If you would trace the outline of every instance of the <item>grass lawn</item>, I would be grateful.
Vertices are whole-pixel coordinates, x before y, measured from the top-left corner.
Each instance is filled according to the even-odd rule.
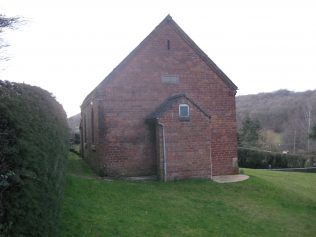
[[[70,154],[61,224],[61,237],[88,236],[94,237],[117,236],[230,236],[316,236],[316,173],[277,172],[247,169],[243,169],[244,173],[250,175],[250,179],[239,183],[219,184],[209,181],[192,180],[163,183],[150,181],[143,182],[121,181],[105,181],[95,177],[83,161],[74,154]]]

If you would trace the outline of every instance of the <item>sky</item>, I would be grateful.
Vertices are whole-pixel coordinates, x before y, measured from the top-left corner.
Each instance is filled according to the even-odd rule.
[[[0,13],[9,16],[22,16],[25,23],[17,29],[5,31],[2,35],[11,46],[6,49],[6,56],[10,57],[10,61],[0,62],[0,79],[25,83],[38,86],[52,93],[63,106],[69,117],[80,112],[80,106],[85,97],[169,14],[178,24],[195,42],[225,73],[239,88],[237,95],[241,95],[275,91],[279,89],[302,91],[316,89],[316,1],[312,0],[177,0],[132,0],[84,0],[0,0]]]

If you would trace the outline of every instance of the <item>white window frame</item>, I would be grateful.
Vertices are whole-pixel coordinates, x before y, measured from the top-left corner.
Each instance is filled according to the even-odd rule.
[[[188,104],[179,104],[179,117],[182,118],[189,118],[190,116],[190,108]],[[181,107],[186,107],[188,112],[188,115],[186,116],[182,116],[181,113]]]

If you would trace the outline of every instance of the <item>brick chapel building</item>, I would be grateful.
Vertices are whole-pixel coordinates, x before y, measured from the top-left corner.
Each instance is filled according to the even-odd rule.
[[[155,175],[162,180],[170,180],[188,178],[203,178],[210,179],[216,175],[234,174],[238,172],[237,163],[237,151],[235,97],[237,87],[171,18],[169,14],[84,100],[81,106],[81,149],[83,157],[99,175],[112,176],[140,176]]]

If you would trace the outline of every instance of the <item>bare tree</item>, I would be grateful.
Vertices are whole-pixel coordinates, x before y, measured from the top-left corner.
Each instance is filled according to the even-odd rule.
[[[315,123],[312,128],[312,130],[310,134],[310,138],[316,140],[316,123]]]
[[[307,154],[311,153],[310,152],[310,137],[309,135],[311,131],[311,117],[312,107],[310,102],[308,101],[307,101],[304,107],[304,117],[306,125],[306,130],[307,146]]]
[[[286,128],[282,135],[283,135],[283,137],[284,147],[285,147],[295,154],[299,150],[306,149],[304,148],[305,140],[305,124],[302,120],[302,113],[301,109],[298,107],[291,111],[290,116],[289,116],[287,121],[283,122]]]
[[[2,34],[5,29],[11,28],[11,29],[16,27],[17,24],[22,22],[20,18],[21,17],[8,17],[4,15],[0,14],[0,49],[2,49],[8,46],[9,46],[9,44],[5,42],[6,41],[2,38]],[[4,54],[0,52],[1,56],[0,55],[0,60],[7,60],[8,58],[2,55]]]

